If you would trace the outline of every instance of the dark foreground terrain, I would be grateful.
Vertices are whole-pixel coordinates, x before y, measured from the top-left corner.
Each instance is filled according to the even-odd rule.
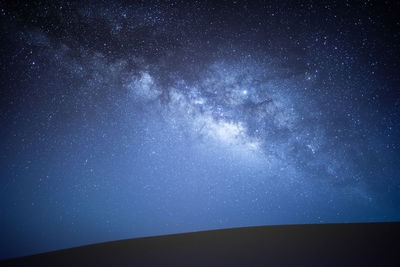
[[[68,249],[0,262],[3,266],[219,266],[223,265],[232,266],[300,265],[307,266],[400,266],[400,223],[363,223],[361,224],[332,224],[275,226],[240,228],[170,235],[126,240],[104,243]]]

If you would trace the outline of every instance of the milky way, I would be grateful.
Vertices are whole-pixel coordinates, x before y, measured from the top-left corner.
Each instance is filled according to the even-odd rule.
[[[400,22],[397,13],[399,2],[350,1],[323,3],[308,1],[247,2],[233,1],[218,5],[211,2],[147,1],[130,4],[116,1],[77,3],[62,0],[57,3],[15,1],[10,4],[1,4],[1,101],[0,258],[7,258],[92,243],[136,237],[243,226],[286,224],[391,221],[400,221],[400,127],[399,52]]]

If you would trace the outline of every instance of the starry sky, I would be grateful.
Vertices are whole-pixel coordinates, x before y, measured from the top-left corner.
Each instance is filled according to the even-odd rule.
[[[1,60],[0,85],[0,259],[101,242],[137,237],[246,226],[290,224],[400,221],[400,25],[398,1],[194,1],[130,1],[2,1],[0,5],[0,56]]]

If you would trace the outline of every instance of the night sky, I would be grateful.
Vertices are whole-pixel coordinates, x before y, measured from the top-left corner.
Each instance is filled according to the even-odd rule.
[[[0,89],[0,259],[101,242],[138,237],[214,229],[262,225],[392,221],[400,221],[400,1],[247,1],[227,1],[216,3],[201,1],[147,1],[130,3],[114,1],[25,1],[1,1],[0,15]]]

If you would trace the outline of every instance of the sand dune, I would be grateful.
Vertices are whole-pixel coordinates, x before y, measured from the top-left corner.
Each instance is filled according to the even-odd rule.
[[[303,266],[400,266],[400,223],[355,223],[353,224],[331,224],[274,226],[239,228],[170,235],[124,240],[91,245],[52,252],[5,261],[0,265],[9,266],[224,266],[274,266],[278,265]]]

